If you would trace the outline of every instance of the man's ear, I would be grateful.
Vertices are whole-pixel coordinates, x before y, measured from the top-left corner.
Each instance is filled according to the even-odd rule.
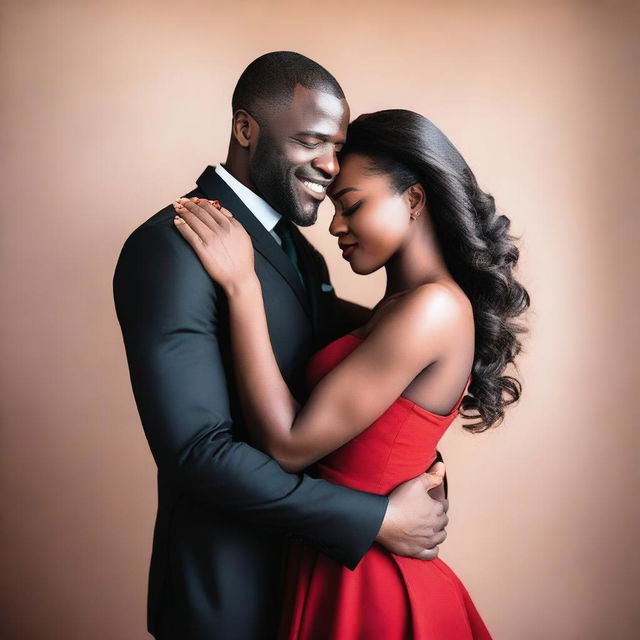
[[[257,140],[259,133],[259,126],[256,120],[245,109],[239,109],[233,114],[232,129],[232,135],[240,146],[244,148],[248,147]]]

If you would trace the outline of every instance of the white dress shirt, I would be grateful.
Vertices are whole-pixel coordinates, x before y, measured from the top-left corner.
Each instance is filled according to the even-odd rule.
[[[260,222],[281,247],[282,240],[273,229],[282,216],[263,199],[239,181],[226,170],[222,164],[217,164],[214,171],[221,177]]]

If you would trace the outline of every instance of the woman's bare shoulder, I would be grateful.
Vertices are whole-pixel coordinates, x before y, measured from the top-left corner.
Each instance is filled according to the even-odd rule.
[[[409,325],[415,326],[417,331],[422,326],[432,325],[439,320],[448,323],[472,319],[472,309],[470,301],[458,285],[441,282],[424,283],[413,289],[397,293],[381,301],[376,307],[372,316],[365,326],[359,329],[355,334],[364,338],[384,320],[406,318]]]

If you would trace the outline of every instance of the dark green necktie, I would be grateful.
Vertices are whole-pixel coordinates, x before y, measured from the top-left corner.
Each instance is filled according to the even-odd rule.
[[[282,240],[282,248],[291,261],[304,288],[306,288],[305,282],[300,269],[298,259],[297,253],[293,239],[290,223],[286,218],[281,217],[277,224],[275,225],[274,230]]]

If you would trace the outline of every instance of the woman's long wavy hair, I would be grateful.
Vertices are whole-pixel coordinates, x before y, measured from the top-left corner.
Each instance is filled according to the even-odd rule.
[[[522,390],[520,381],[503,372],[523,348],[517,334],[529,331],[525,326],[513,321],[531,305],[528,292],[515,278],[513,272],[519,257],[519,250],[512,241],[520,239],[509,234],[510,219],[497,213],[493,196],[480,189],[473,173],[461,155],[446,136],[431,121],[413,111],[392,109],[361,115],[349,125],[346,142],[339,154],[340,159],[351,153],[360,153],[369,159],[372,172],[388,175],[395,191],[400,194],[413,184],[421,183],[426,195],[427,207],[442,254],[449,272],[468,297],[473,307],[475,327],[475,351],[471,382],[462,402],[460,414],[465,418],[481,418],[478,422],[464,425],[470,432],[481,432],[502,422],[505,407],[518,401]]]

